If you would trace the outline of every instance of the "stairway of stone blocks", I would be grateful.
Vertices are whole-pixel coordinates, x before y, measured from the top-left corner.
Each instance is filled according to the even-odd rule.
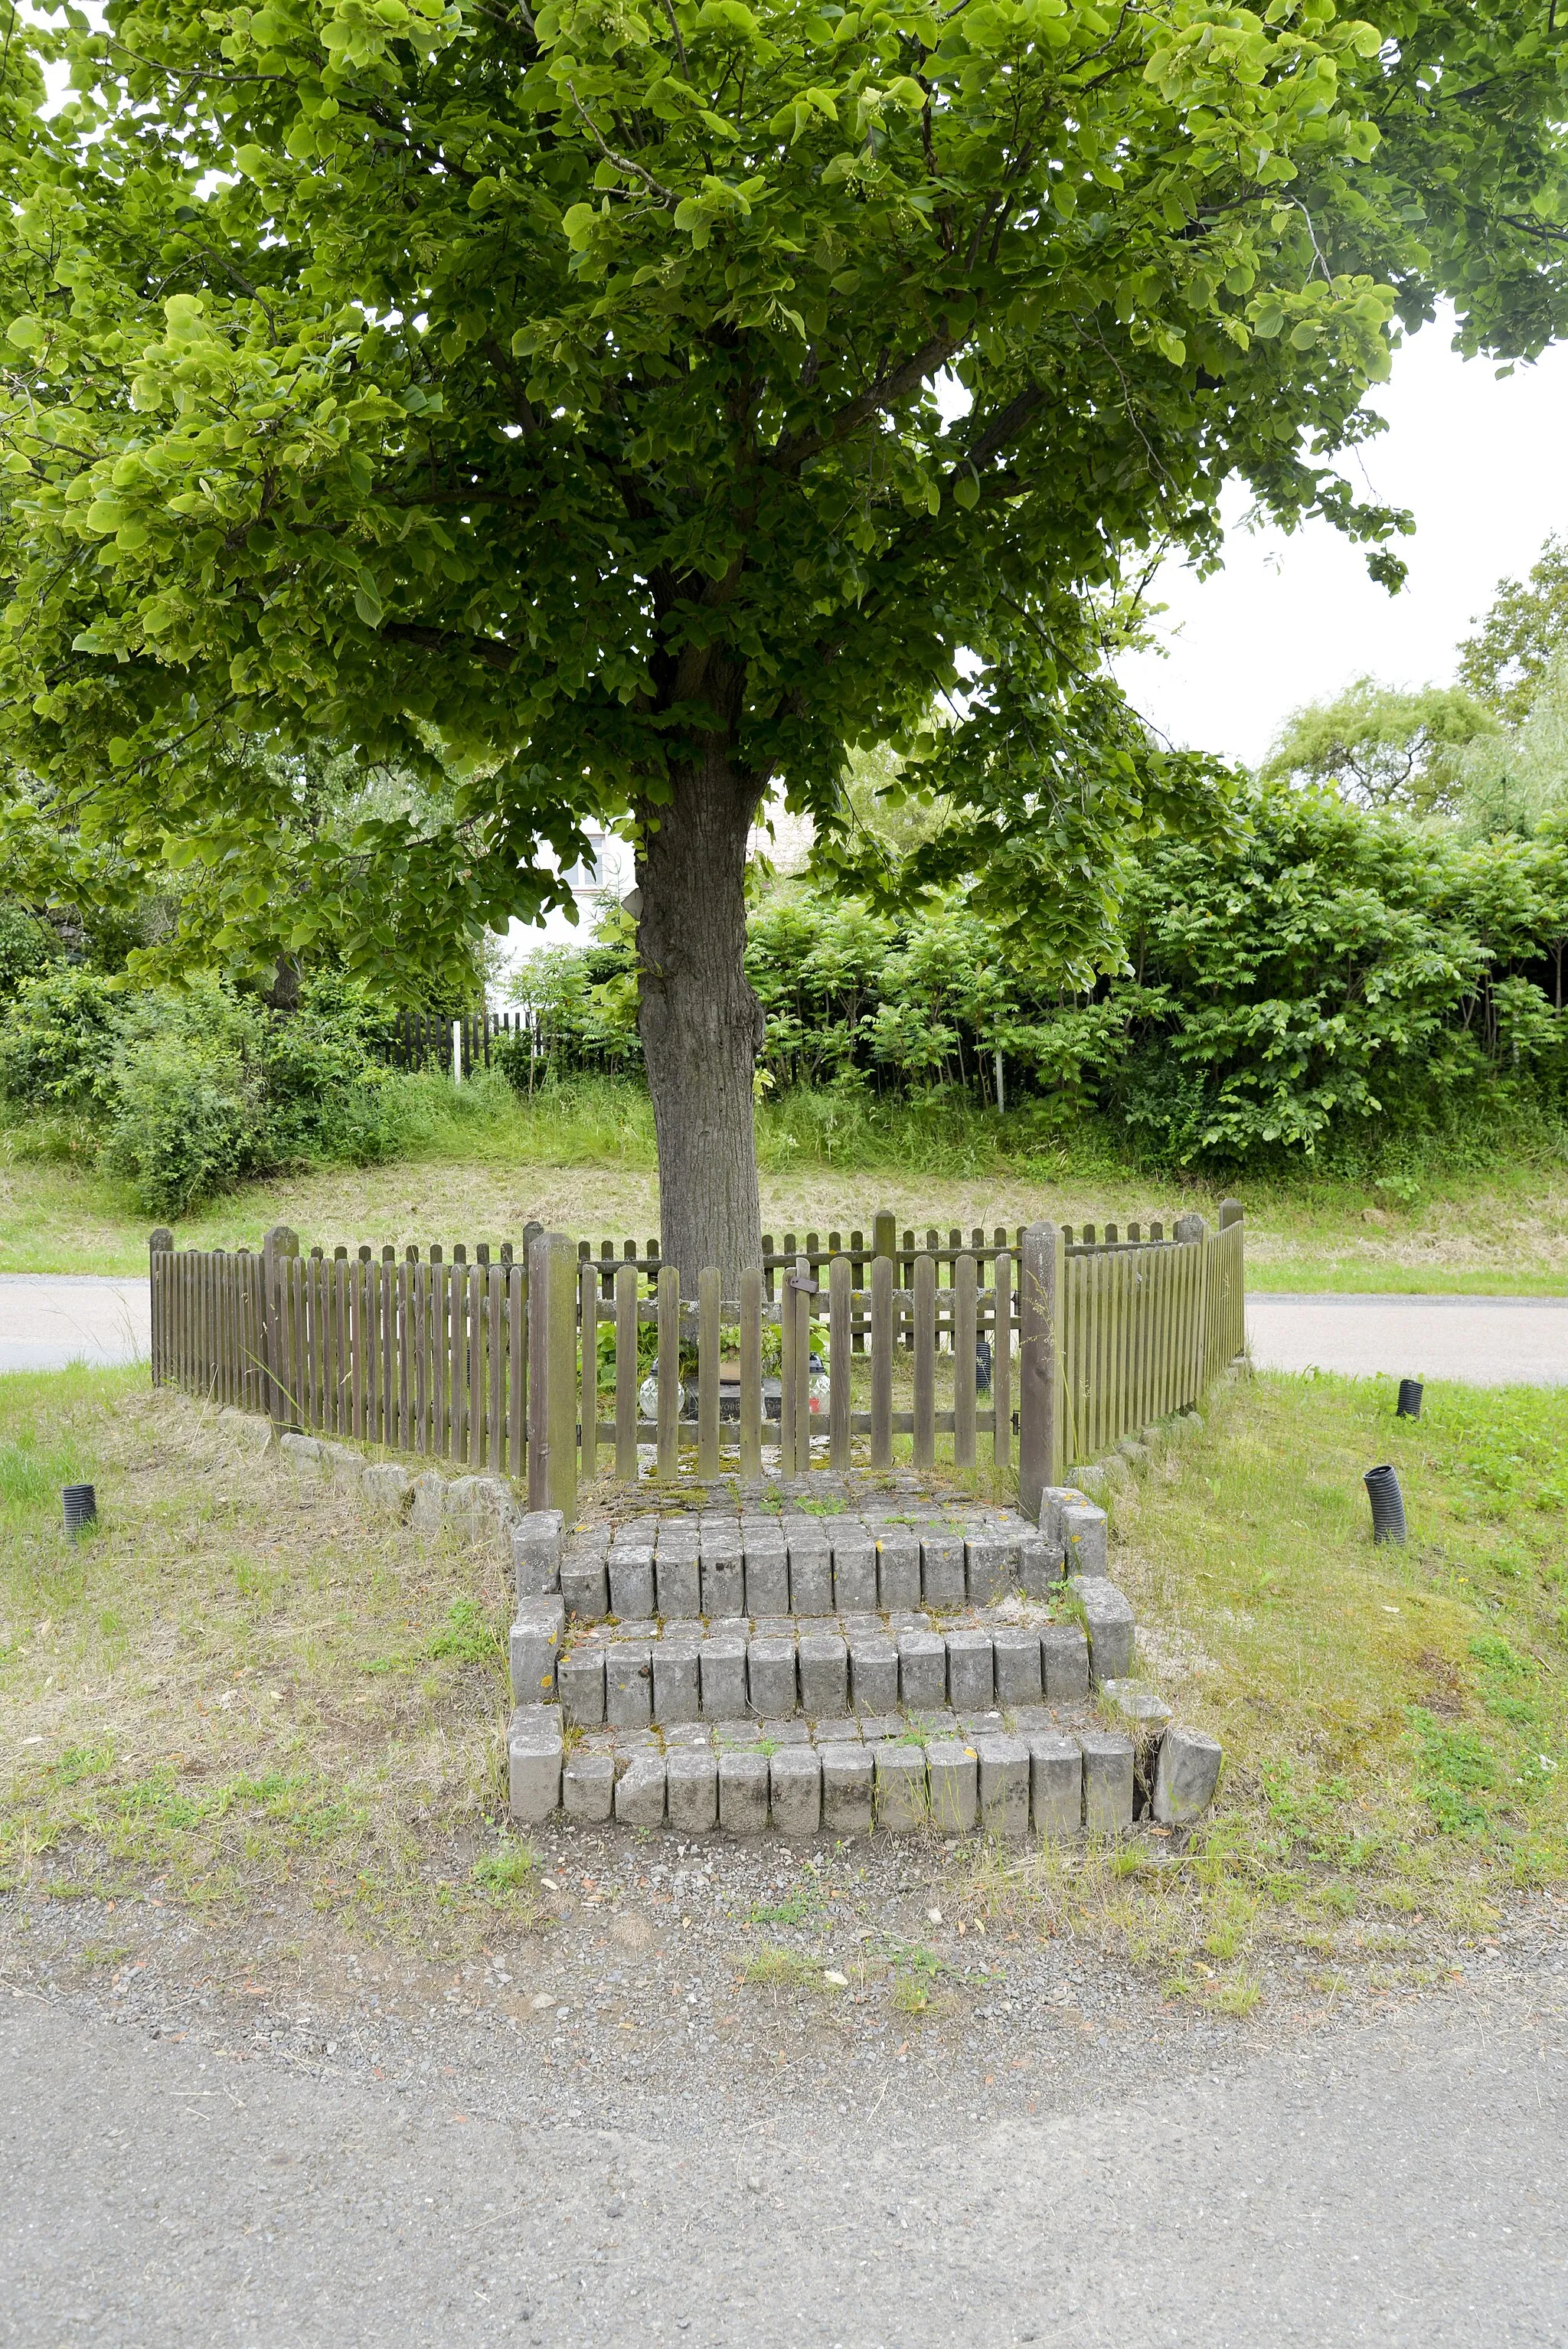
[[[1105,1514],[1073,1487],[1047,1489],[1037,1526],[1016,1514],[900,1490],[845,1491],[824,1505],[817,1477],[810,1502],[786,1489],[744,1505],[621,1513],[567,1527],[556,1512],[528,1516],[510,1534],[518,1605],[510,1653],[514,1707],[509,1735],[510,1806],[520,1823],[538,1825],[560,1811],[575,1822],[702,1832],[851,1835],[922,1826],[1007,1837],[1119,1833],[1144,1815],[1169,1826],[1191,1822],[1212,1800],[1222,1754],[1215,1740],[1173,1723],[1167,1707],[1133,1681],[1134,1612],[1108,1576]]]

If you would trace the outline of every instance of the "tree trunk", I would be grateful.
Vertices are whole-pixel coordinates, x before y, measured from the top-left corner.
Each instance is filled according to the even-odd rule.
[[[764,1030],[760,1007],[745,976],[746,912],[744,885],[748,834],[761,793],[758,777],[736,768],[717,740],[704,761],[673,771],[673,801],[647,812],[659,828],[645,830],[637,863],[640,988],[639,1028],[657,1133],[662,1254],[680,1270],[683,1293],[695,1294],[698,1271],[717,1265],[727,1299],[738,1295],[738,1272],[760,1262],[760,1221],[754,1138],[754,1071]]]

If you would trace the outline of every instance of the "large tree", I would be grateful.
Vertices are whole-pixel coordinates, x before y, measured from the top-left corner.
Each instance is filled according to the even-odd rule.
[[[1564,317],[1562,24],[1545,0],[1398,0],[1369,26],[1314,0],[1246,9],[1207,0],[921,0],[861,8],[776,0],[269,0],[261,7],[109,0],[100,31],[72,7],[55,35],[14,20],[5,50],[7,569],[1,692],[15,753],[109,833],[251,857],[264,895],[267,809],[235,794],[219,739],[246,730],[325,737],[463,784],[453,838],[367,835],[366,856],[462,859],[463,904],[493,920],[545,901],[586,817],[622,823],[637,843],[642,1035],[658,1126],[665,1245],[681,1267],[743,1264],[758,1247],[750,1098],[759,1015],[742,972],[747,832],[771,780],[831,826],[848,746],[887,740],[918,760],[947,814],[915,868],[1017,911],[1025,950],[1081,974],[1105,943],[1119,853],[1144,827],[1190,817],[1209,786],[1202,767],[1155,752],[1107,678],[1129,549],[1216,552],[1219,487],[1240,471],[1277,517],[1326,511],[1395,582],[1394,514],[1360,506],[1327,460],[1355,440],[1391,333],[1454,298],[1466,347],[1530,355]],[[72,98],[51,112],[39,70],[68,61]]]

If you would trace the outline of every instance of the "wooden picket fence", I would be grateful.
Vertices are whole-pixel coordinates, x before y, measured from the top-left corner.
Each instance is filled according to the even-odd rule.
[[[923,1237],[882,1216],[863,1233],[785,1236],[724,1299],[717,1269],[700,1272],[693,1299],[651,1242],[592,1245],[528,1226],[521,1248],[370,1250],[301,1253],[295,1235],[280,1226],[258,1252],[177,1250],[167,1229],[151,1235],[152,1377],[293,1425],[526,1479],[531,1506],[573,1506],[579,1480],[637,1478],[651,1449],[658,1475],[673,1476],[694,1443],[698,1476],[759,1475],[766,1448],[783,1475],[891,1465],[902,1437],[916,1467],[934,1464],[938,1436],[950,1437],[954,1464],[975,1465],[983,1437],[997,1466],[1016,1466],[1025,1507],[1073,1461],[1088,1461],[1150,1423],[1194,1402],[1244,1345],[1243,1216],[1227,1200],[1217,1233],[1188,1216],[1171,1228],[1028,1226]]]

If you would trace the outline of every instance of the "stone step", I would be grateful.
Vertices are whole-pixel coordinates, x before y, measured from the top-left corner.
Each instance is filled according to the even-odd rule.
[[[852,1835],[878,1826],[904,1833],[928,1824],[942,1832],[985,1831],[1011,1840],[1126,1830],[1140,1803],[1162,1824],[1184,1824],[1206,1808],[1217,1781],[1221,1749],[1202,1733],[1161,1723],[1159,1738],[1141,1744],[1123,1730],[1061,1726],[1039,1711],[963,1720],[947,1716],[911,1729],[885,1721],[853,1718],[809,1736],[789,1724],[691,1724],[669,1732],[590,1733],[565,1743],[558,1707],[519,1707],[510,1734],[511,1807],[521,1824],[539,1825],[561,1809],[572,1822],[665,1828],[686,1836],[709,1832]]]
[[[755,1619],[992,1605],[1013,1590],[1043,1599],[1063,1579],[1063,1547],[1009,1511],[956,1521],[944,1515],[897,1522],[864,1516],[654,1516],[576,1529],[565,1539],[560,1560],[559,1589],[568,1612],[579,1618]]]
[[[521,1602],[510,1641],[513,1695],[519,1704],[559,1699],[572,1726],[632,1728],[743,1716],[831,1718],[851,1713],[932,1712],[946,1705],[971,1713],[991,1707],[1073,1701],[1087,1695],[1091,1683],[1123,1679],[1132,1671],[1133,1611],[1122,1593],[1100,1578],[1084,1578],[1058,1591],[1058,1612],[1016,1601],[1012,1611],[976,1610],[959,1619],[934,1620],[927,1613],[703,1620],[648,1619],[567,1631],[562,1600],[555,1595]]]

